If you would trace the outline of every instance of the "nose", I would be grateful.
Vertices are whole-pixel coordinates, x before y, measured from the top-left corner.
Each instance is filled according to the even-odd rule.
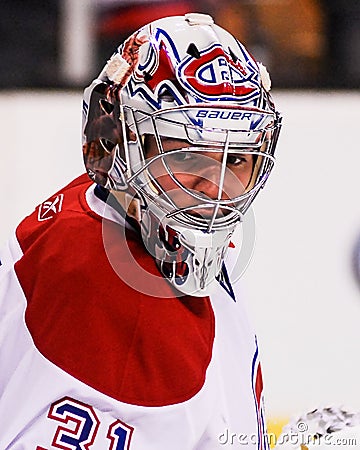
[[[201,193],[214,200],[221,198],[221,195],[219,195],[220,185],[221,166],[218,162],[214,161],[214,163],[206,166],[199,172],[197,174],[194,181],[193,189]]]

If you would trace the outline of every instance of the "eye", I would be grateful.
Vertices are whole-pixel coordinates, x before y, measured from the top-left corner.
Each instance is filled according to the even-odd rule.
[[[249,162],[248,158],[246,156],[239,154],[229,154],[227,157],[227,164],[237,166],[243,165]]]
[[[171,159],[175,162],[181,163],[190,161],[191,160],[194,158],[194,155],[189,153],[190,152],[179,152],[171,155]]]

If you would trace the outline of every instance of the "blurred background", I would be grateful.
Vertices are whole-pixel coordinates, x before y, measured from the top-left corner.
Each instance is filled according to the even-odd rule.
[[[0,22],[0,57],[2,64],[0,88],[72,88],[81,87],[98,73],[107,58],[124,39],[136,29],[150,21],[168,15],[183,14],[190,11],[206,12],[212,15],[218,23],[244,42],[254,55],[270,69],[275,86],[279,88],[358,88],[360,84],[360,0],[147,0],[2,0]]]
[[[358,385],[360,377],[360,294],[358,254],[360,233],[360,212],[359,191],[360,149],[356,139],[360,116],[360,0],[146,0],[2,0],[0,20],[0,117],[2,140],[1,152],[0,203],[1,207],[0,240],[1,246],[24,215],[31,213],[34,207],[83,171],[80,137],[82,88],[96,76],[119,43],[137,28],[156,18],[193,11],[211,14],[217,23],[230,31],[246,45],[256,58],[267,66],[272,76],[274,98],[284,117],[284,125],[277,151],[278,162],[265,190],[257,197],[254,207],[257,240],[252,259],[241,280],[245,297],[261,344],[268,418],[280,422],[298,413],[318,406],[341,405],[360,410],[360,395]]]

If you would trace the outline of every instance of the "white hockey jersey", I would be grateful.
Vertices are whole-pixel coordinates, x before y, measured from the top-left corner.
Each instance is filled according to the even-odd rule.
[[[112,251],[119,264],[127,265],[129,276],[136,277],[136,271],[124,250],[123,233],[118,232],[125,225],[114,216],[103,219],[102,202],[94,194],[94,187],[85,174],[43,203],[19,225],[14,236],[0,254],[0,450],[206,450],[239,447],[258,450],[267,448],[262,395],[262,382],[256,338],[248,322],[239,297],[235,291],[235,300],[221,284],[210,298],[175,297],[167,281],[159,277],[154,292],[168,293],[166,299],[138,292],[119,278],[110,264],[103,245],[102,222],[107,221],[112,229]],[[137,234],[129,230],[126,239],[132,255],[149,273],[158,273],[154,260],[144,249]]]

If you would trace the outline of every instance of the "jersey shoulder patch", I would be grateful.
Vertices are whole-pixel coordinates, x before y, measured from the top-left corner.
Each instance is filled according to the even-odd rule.
[[[82,200],[83,196],[81,195],[92,183],[86,174],[83,174],[68,185],[46,200],[36,207],[35,211],[24,219],[18,226],[16,230],[16,235],[23,252],[24,252],[44,233],[51,229],[57,221],[66,218],[79,217],[79,214],[87,214],[92,213],[84,201]]]

